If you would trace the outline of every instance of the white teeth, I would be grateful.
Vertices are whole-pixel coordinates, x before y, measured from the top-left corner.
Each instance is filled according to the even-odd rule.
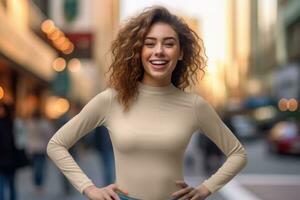
[[[155,61],[149,61],[153,64],[162,65],[167,63],[167,61],[157,60]]]

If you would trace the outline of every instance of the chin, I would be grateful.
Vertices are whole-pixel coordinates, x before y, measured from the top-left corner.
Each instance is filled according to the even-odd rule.
[[[158,76],[160,75],[152,75],[152,77],[151,75],[152,79],[157,81],[158,82],[163,82],[167,80],[168,78],[168,76],[164,75]]]

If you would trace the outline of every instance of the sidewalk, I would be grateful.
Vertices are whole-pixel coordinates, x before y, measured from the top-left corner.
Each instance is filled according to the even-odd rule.
[[[281,175],[277,174],[271,175],[265,175],[267,174],[261,175],[252,174],[250,175],[242,175],[237,179],[242,186],[251,192],[255,195],[260,199],[265,200],[280,200],[284,199],[293,200],[299,200],[300,192],[300,175]]]

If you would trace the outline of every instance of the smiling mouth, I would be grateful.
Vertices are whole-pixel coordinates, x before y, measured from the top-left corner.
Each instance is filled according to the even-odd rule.
[[[150,62],[153,68],[156,69],[160,69],[164,68],[169,61],[163,60],[151,60]]]

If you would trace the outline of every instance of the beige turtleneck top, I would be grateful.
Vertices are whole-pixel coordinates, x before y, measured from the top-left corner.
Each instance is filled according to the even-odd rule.
[[[163,87],[155,87],[146,85],[139,82],[137,98],[127,112],[123,112],[123,106],[117,102],[115,89],[109,88],[97,95],[73,118],[58,130],[49,143],[47,150],[49,156],[75,187],[81,192],[87,187],[93,184],[75,162],[67,150],[82,137],[96,127],[102,124],[108,128],[114,149],[116,168],[116,182],[120,188],[128,191],[130,196],[145,200],[161,200],[170,199],[170,194],[181,189],[175,184],[175,180],[183,180],[183,159],[185,150],[193,133],[199,130],[213,141],[223,152],[228,158],[217,172],[202,183],[213,193],[234,177],[246,165],[246,156],[244,148],[234,135],[223,123],[216,113],[204,99],[197,95],[184,92],[171,84]]]

